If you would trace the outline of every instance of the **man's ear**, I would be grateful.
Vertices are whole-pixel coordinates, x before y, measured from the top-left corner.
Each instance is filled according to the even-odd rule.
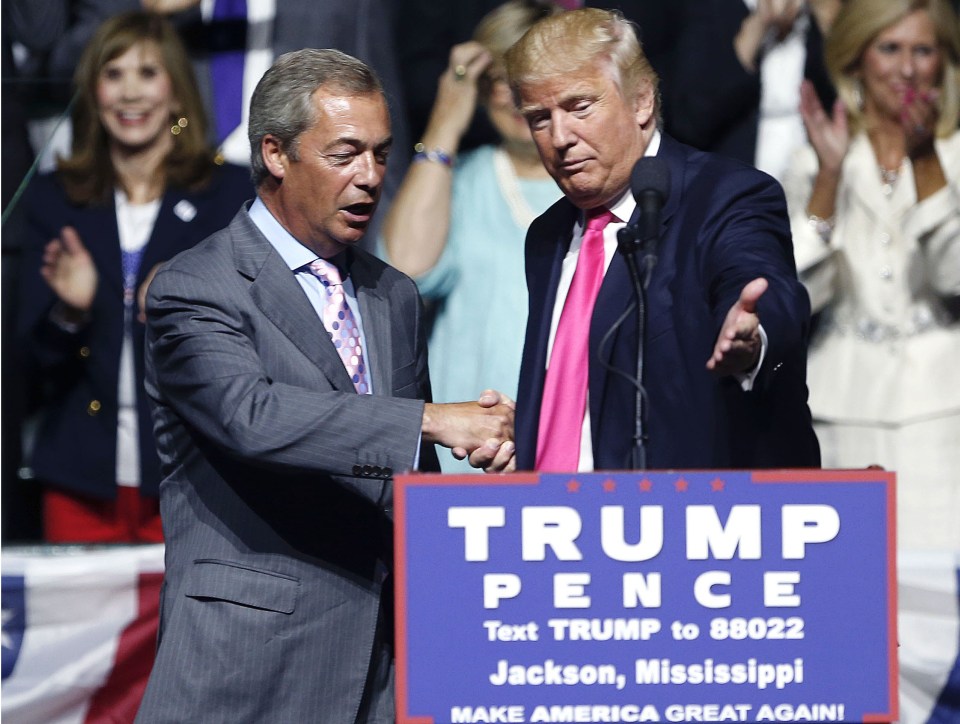
[[[634,104],[634,109],[637,122],[639,127],[645,127],[654,116],[655,96],[652,82],[647,79],[642,79],[638,88]]]
[[[271,134],[266,134],[261,140],[260,150],[263,162],[271,175],[275,178],[280,179],[284,178],[286,169],[290,161],[288,156],[283,149],[279,140]]]

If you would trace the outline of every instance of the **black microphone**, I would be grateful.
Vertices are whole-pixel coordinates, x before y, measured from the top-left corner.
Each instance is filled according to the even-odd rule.
[[[605,364],[607,369],[625,378],[636,387],[634,445],[626,462],[628,469],[645,470],[647,466],[646,446],[647,436],[646,427],[647,415],[646,395],[644,387],[644,347],[646,327],[646,291],[650,283],[653,269],[657,261],[656,248],[660,235],[661,211],[669,193],[670,181],[669,167],[663,159],[655,157],[643,157],[637,161],[631,172],[630,187],[637,204],[636,221],[620,229],[617,235],[619,250],[624,256],[634,289],[635,300],[615,322],[600,343],[601,350],[631,312],[636,309],[637,329],[636,376]],[[635,253],[642,249],[639,265]]]
[[[637,223],[637,239],[643,244],[656,241],[660,234],[660,213],[669,194],[670,182],[670,172],[668,164],[663,159],[654,156],[639,158],[631,173],[631,190],[640,211]]]

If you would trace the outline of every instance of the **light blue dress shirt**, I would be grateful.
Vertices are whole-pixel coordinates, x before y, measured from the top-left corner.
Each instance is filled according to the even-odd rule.
[[[326,301],[326,290],[321,281],[309,270],[309,264],[319,258],[314,252],[302,244],[281,225],[266,207],[258,196],[252,204],[248,212],[251,220],[264,235],[291,270],[321,320]],[[343,281],[343,288],[347,303],[352,312],[357,323],[366,364],[364,380],[367,384],[368,394],[373,394],[372,381],[369,374],[372,362],[370,349],[366,342],[359,306],[351,279],[347,276]]]

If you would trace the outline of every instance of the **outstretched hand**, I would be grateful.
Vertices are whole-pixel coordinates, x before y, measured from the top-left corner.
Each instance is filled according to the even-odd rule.
[[[761,339],[759,330],[760,322],[756,309],[757,303],[769,286],[765,278],[757,278],[748,283],[741,292],[737,301],[728,312],[716,341],[712,355],[706,364],[707,369],[721,376],[743,373],[748,371],[755,366],[759,358],[761,347]]]
[[[59,237],[48,242],[44,248],[41,264],[40,274],[60,300],[69,310],[83,314],[88,313],[92,306],[98,285],[98,272],[91,256],[74,228],[67,226],[62,228]]]

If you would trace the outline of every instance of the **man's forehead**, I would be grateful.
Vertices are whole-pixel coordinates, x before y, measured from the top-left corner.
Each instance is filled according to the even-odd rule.
[[[348,111],[352,108],[362,106],[366,107],[379,106],[386,110],[387,104],[383,94],[377,91],[365,92],[358,92],[350,91],[333,86],[321,86],[313,92],[311,99],[314,105],[323,109],[329,113],[344,112]]]
[[[313,96],[316,113],[317,126],[335,135],[353,138],[359,136],[371,141],[371,136],[377,137],[376,144],[390,136],[390,123],[387,105],[381,94],[377,93],[354,94],[336,93],[321,94],[322,87]]]
[[[592,74],[578,74],[574,77],[566,76],[557,76],[538,81],[523,84],[518,88],[521,108],[524,111],[542,109],[556,105],[560,106],[577,99],[598,97],[604,93],[605,85],[600,77]]]

